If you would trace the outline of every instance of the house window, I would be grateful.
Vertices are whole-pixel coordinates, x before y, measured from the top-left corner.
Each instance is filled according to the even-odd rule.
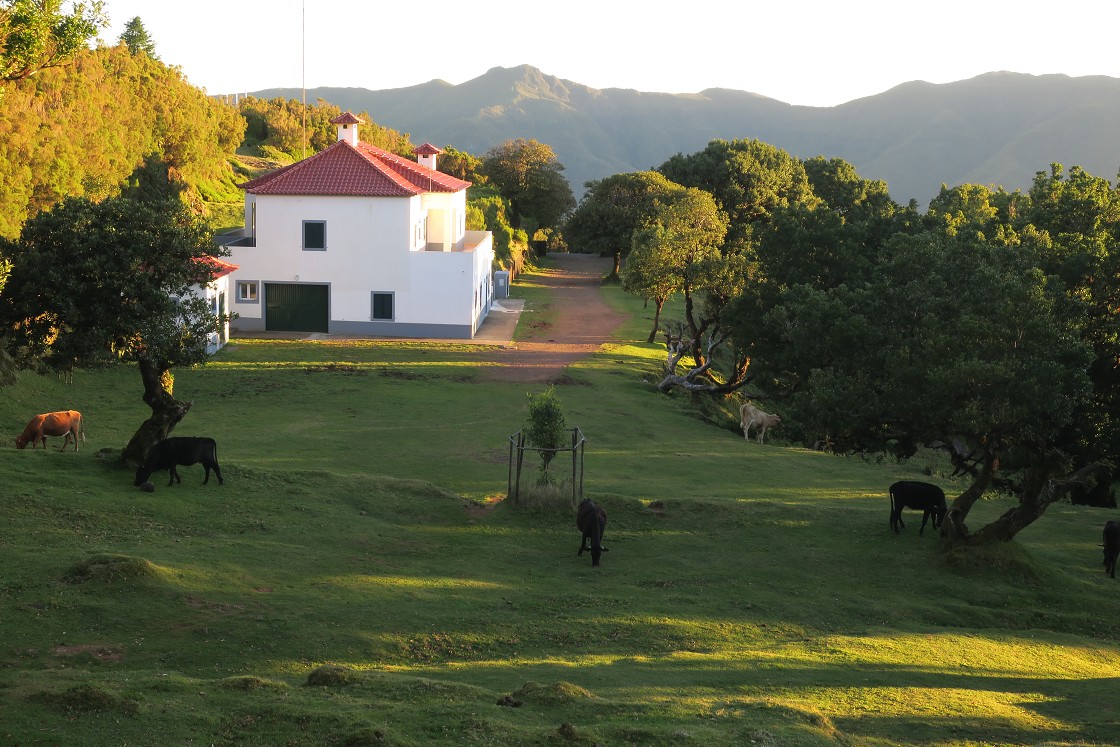
[[[236,301],[239,303],[258,303],[258,283],[255,281],[237,281],[237,290]]]
[[[372,292],[372,309],[371,320],[380,321],[394,321],[394,294],[391,292]]]
[[[303,221],[303,250],[326,250],[325,232],[325,221]]]

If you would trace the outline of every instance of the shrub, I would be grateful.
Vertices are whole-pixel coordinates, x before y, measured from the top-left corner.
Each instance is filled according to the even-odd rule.
[[[541,482],[548,482],[547,473],[550,463],[559,449],[567,445],[567,430],[562,404],[556,394],[553,386],[549,386],[544,392],[535,396],[529,394],[529,421],[526,431],[527,444],[541,450],[542,463],[541,470]]]

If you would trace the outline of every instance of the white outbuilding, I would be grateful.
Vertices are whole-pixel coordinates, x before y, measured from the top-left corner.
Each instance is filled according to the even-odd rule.
[[[245,191],[245,222],[243,230],[219,238],[233,252],[229,260],[238,266],[230,281],[234,331],[316,332],[347,335],[470,339],[489,312],[493,298],[493,245],[491,232],[466,230],[466,191],[471,183],[437,171],[437,157],[443,151],[427,143],[415,149],[417,162],[358,140],[359,119],[348,112],[331,121],[338,127],[338,141],[319,153],[240,185]]]

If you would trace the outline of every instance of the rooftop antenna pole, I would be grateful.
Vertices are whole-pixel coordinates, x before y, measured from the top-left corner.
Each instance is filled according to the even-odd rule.
[[[301,3],[301,20],[302,24],[301,43],[301,80],[302,102],[302,158],[306,158],[307,141],[306,120],[306,81],[305,77],[306,59],[305,41],[306,35],[306,18],[305,9],[306,3],[305,0]]]

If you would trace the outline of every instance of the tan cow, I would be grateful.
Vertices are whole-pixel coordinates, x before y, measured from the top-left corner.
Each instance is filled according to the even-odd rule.
[[[30,442],[34,451],[40,441],[46,450],[46,436],[66,436],[62,449],[63,451],[72,438],[75,446],[74,450],[78,451],[78,443],[79,435],[84,443],[85,441],[81,412],[72,410],[66,410],[37,415],[31,419],[20,436],[15,439],[17,448],[22,449]]]
[[[779,416],[769,414],[759,409],[749,402],[740,407],[740,423],[744,433],[744,438],[749,440],[749,434],[751,427],[755,427],[758,442],[762,444],[767,429],[778,425],[781,421]]]

